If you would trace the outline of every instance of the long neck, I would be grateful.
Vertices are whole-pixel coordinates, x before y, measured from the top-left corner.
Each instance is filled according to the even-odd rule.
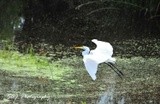
[[[90,53],[90,49],[89,48],[85,48],[85,49],[82,53],[83,56],[88,55]]]

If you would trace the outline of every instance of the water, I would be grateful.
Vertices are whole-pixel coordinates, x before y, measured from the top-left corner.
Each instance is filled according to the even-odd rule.
[[[115,76],[114,74],[112,79],[111,77],[108,81],[107,79],[107,82],[110,82],[108,88],[107,86],[107,91],[103,93],[103,94],[100,98],[100,102],[99,100],[98,104],[115,104],[116,102],[114,98],[116,98],[115,88],[116,84],[116,83],[115,79],[116,81]],[[121,99],[116,103],[120,104],[124,104],[125,102],[124,101],[124,97],[121,98],[123,99]]]
[[[160,97],[159,99],[160,93],[159,94],[160,88],[157,82],[155,85],[154,83],[149,85],[143,81],[147,81],[146,80],[142,80],[130,81],[126,82],[126,79],[128,80],[128,78],[126,78],[122,80],[114,74],[108,73],[112,76],[107,76],[103,78],[99,78],[95,81],[89,81],[85,82],[85,79],[83,82],[84,84],[77,88],[75,87],[82,83],[81,81],[77,82],[78,84],[71,88],[71,87],[65,85],[61,86],[61,87],[55,84],[56,81],[45,79],[39,79],[32,77],[33,78],[27,77],[25,77],[11,76],[4,73],[3,72],[3,76],[1,73],[0,80],[0,104],[1,102],[18,103],[24,104],[26,103],[31,104],[35,103],[40,104],[131,104],[129,103],[136,104],[159,104],[160,102]],[[104,89],[99,90],[102,85]],[[45,82],[45,84],[43,80],[47,80]],[[56,88],[58,89],[60,90],[56,90]],[[51,84],[47,83],[50,82]],[[60,83],[63,84],[63,82]]]

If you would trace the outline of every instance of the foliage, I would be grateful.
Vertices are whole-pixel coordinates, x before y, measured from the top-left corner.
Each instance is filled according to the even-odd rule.
[[[16,22],[18,22],[19,17],[22,12],[23,6],[23,0],[20,1],[16,0],[1,0],[0,3],[0,10],[1,8],[0,16],[1,14],[0,21],[0,38],[3,39],[7,39],[13,37],[13,27]]]
[[[2,16],[0,20],[2,23],[0,36],[7,36],[7,32],[11,33],[13,25],[9,25],[12,21],[17,22],[18,14],[22,12],[26,20],[24,28],[21,32],[14,32],[16,36],[14,41],[16,46],[14,50],[17,50],[24,53],[30,53],[34,54],[37,53],[41,55],[45,55],[51,57],[54,59],[66,57],[74,55],[74,50],[69,47],[79,44],[82,45],[82,44],[86,45],[93,46],[90,40],[94,38],[97,38],[101,40],[108,41],[114,45],[115,49],[115,54],[118,55],[126,54],[126,56],[142,56],[146,55],[153,56],[159,56],[159,40],[154,38],[159,37],[158,21],[157,17],[159,16],[159,1],[155,0],[148,0],[143,2],[132,0],[101,0],[103,1],[95,0],[96,1],[85,0],[77,2],[78,1],[65,1],[61,2],[49,1],[41,1],[37,0],[29,1],[11,1],[7,5],[7,1],[2,0],[1,4],[3,8],[1,14]],[[59,7],[53,8],[53,5],[63,5],[67,5],[60,9]],[[153,42],[149,42],[151,37],[154,37]],[[12,43],[11,47],[5,47],[10,49],[13,45]],[[121,42],[122,39],[127,41]],[[145,40],[146,36],[148,39]],[[35,9],[37,11],[35,14]],[[71,6],[70,9],[68,6]],[[4,30],[7,30],[5,33]]]
[[[74,44],[78,44],[86,41],[93,38],[97,38],[101,40],[117,40],[126,39],[137,38],[141,39],[145,37],[155,37],[155,38],[159,37],[159,13],[159,0],[148,0],[144,1],[130,0],[90,0],[76,1],[78,0],[68,1],[58,0],[50,1],[52,0],[47,1],[35,0],[31,1],[27,0],[29,1],[25,1],[24,17],[26,18],[26,22],[23,31],[19,34],[20,38],[16,42],[24,41],[23,44],[31,42],[32,44],[36,44],[37,42],[41,42],[45,41],[46,43],[55,44],[53,45],[62,44],[69,46]]]
[[[90,35],[95,35],[91,37],[95,37],[101,39],[115,40],[115,39],[119,40],[127,38],[131,38],[135,37],[136,38],[149,37],[149,33],[153,33],[152,35],[156,36],[155,32],[156,33],[159,33],[159,24],[157,24],[159,20],[157,19],[158,15],[158,10],[156,9],[160,7],[158,5],[159,1],[157,0],[158,1],[149,0],[141,2],[142,1],[128,0],[104,0],[100,1],[90,1],[79,5],[78,7],[79,11],[84,11],[82,12],[83,14],[81,18],[79,19],[83,18],[84,24],[85,22],[84,26],[86,26],[85,31],[87,35],[85,36],[88,37],[88,33]],[[155,17],[157,18],[152,19],[150,18]],[[154,31],[157,30],[157,32]],[[89,23],[91,24],[86,24]]]
[[[148,57],[160,57],[160,40],[158,39],[144,39],[140,40],[134,39],[127,39],[129,40],[125,40],[117,41],[116,40],[112,43],[113,45],[115,50],[114,51],[115,55],[123,57],[131,57],[135,56]]]
[[[143,38],[145,39],[126,39],[119,41],[120,40],[109,41],[112,45],[114,49],[114,53],[113,56],[130,57],[138,56],[145,57],[160,57],[160,40],[155,38],[151,39]],[[46,44],[46,45],[42,47],[43,44],[41,44],[41,48],[37,48],[40,49],[42,49],[46,51],[45,55],[49,57],[52,57],[53,60],[66,58],[67,57],[78,55],[79,56],[81,55],[81,51],[79,50],[77,50],[72,47],[66,47],[66,46],[61,44],[59,45],[54,46]],[[93,49],[96,47],[94,45],[91,41],[90,43],[88,42],[90,44],[83,44],[81,45],[86,45]],[[92,40],[87,40],[90,41]],[[40,52],[39,53],[40,55]]]

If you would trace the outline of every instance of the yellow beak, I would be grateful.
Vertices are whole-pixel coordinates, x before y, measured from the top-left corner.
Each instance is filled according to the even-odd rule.
[[[76,49],[83,49],[83,46],[75,46],[77,47],[73,47]]]

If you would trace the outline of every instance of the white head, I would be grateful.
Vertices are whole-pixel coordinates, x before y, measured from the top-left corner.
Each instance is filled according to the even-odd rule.
[[[90,41],[94,42],[99,41],[97,39],[93,39]]]
[[[85,51],[86,50],[90,51],[90,48],[86,46],[82,46],[82,49]]]
[[[79,47],[75,47],[73,48],[79,49],[83,49],[84,51],[82,53],[83,57],[84,55],[88,55],[90,52],[90,48],[86,46],[81,46]]]

